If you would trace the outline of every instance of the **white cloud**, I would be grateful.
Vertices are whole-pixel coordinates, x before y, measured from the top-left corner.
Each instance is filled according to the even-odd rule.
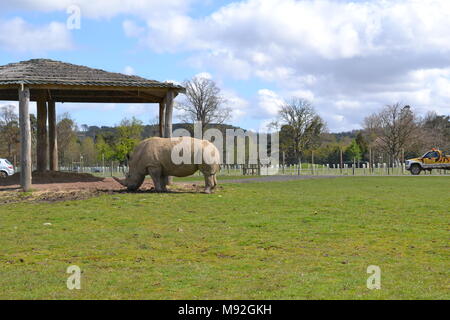
[[[356,110],[360,108],[361,106],[360,102],[356,101],[346,100],[339,100],[334,103],[338,110]]]
[[[8,105],[12,105],[14,108],[15,113],[18,115],[19,113],[19,103],[16,101],[0,101],[0,108],[8,106]],[[34,114],[36,114],[37,110],[36,102],[30,102],[29,105],[29,113]]]
[[[87,111],[110,111],[117,110],[117,104],[113,103],[58,103],[57,106],[57,112],[61,114],[67,112],[72,113],[70,112]]]
[[[295,90],[291,91],[289,95],[292,97],[294,97],[302,99],[307,100],[312,103],[313,101],[314,103],[314,94],[312,91],[308,90],[298,89],[299,90]]]
[[[262,89],[258,91],[258,107],[264,112],[255,114],[255,116],[264,117],[272,117],[276,116],[280,108],[284,102],[282,98],[275,92],[268,89]]]
[[[343,115],[336,114],[331,116],[336,122],[343,122],[345,118]]]
[[[168,15],[174,12],[185,11],[189,6],[192,0],[137,0],[133,1],[113,0],[75,0],[16,0],[12,1],[3,1],[2,6],[2,10],[11,10],[15,9],[47,12],[58,11],[65,11],[70,6],[75,5],[80,6],[82,17],[93,18],[110,18],[122,14],[131,14],[143,17],[152,17],[159,16],[163,19],[163,14]]]
[[[145,28],[141,26],[138,26],[134,21],[130,20],[126,20],[124,21],[123,21],[122,25],[124,32],[127,37],[138,37],[142,36],[145,32]]]
[[[174,84],[177,85],[181,85],[182,87],[182,83],[176,80],[172,80],[168,79],[170,80],[166,80],[163,82],[168,83]]]
[[[203,79],[211,80],[213,78],[211,74],[207,72],[203,72],[199,73],[195,75],[194,74],[194,78]]]
[[[249,102],[245,99],[241,97],[235,92],[229,89],[224,89],[222,93],[226,101],[226,106],[231,109],[231,121],[234,123],[241,123],[243,119],[247,116],[252,116],[248,114],[249,110]]]
[[[127,75],[135,75],[135,70],[134,68],[130,66],[126,66],[124,69],[123,73]]]
[[[150,119],[153,115],[157,115],[155,110],[159,110],[149,104],[128,104],[125,109],[128,117],[136,116],[134,117],[142,116],[148,114]]]
[[[411,105],[422,112],[432,109],[444,114],[450,114],[450,0],[384,0],[350,1],[315,0],[251,0],[237,1],[224,6],[207,16],[193,16],[188,9],[198,0],[150,0],[144,1],[100,0],[77,0],[83,18],[109,18],[124,14],[123,30],[126,36],[136,38],[138,42],[159,53],[186,53],[190,56],[186,61],[199,70],[208,70],[222,80],[228,76],[240,80],[251,80],[255,78],[263,82],[262,88],[273,88],[255,93],[256,104],[246,108],[246,116],[261,119],[276,114],[278,100],[295,95],[312,100],[317,110],[327,119],[331,130],[350,129],[358,127],[364,116],[386,104],[400,101]],[[50,25],[34,29],[21,22],[12,30],[0,22],[0,47],[18,50],[24,37],[11,37],[8,33],[19,35],[22,31],[28,39],[36,38],[43,41],[28,41],[23,50],[34,51],[44,48],[58,50],[71,48],[70,35],[58,25],[50,32]],[[2,3],[2,10],[21,9],[45,11],[65,11],[73,0],[18,0]],[[258,105],[260,112],[250,112]],[[46,33],[50,38],[41,35]]]
[[[421,111],[432,109],[445,114],[450,114],[449,76],[446,72],[450,65],[450,0],[378,0],[359,2],[323,0],[248,0],[232,3],[221,8],[207,17],[193,18],[179,12],[168,17],[164,21],[147,19],[147,46],[158,52],[189,52],[193,54],[188,60],[194,67],[213,71],[221,76],[228,75],[239,80],[256,78],[273,83],[280,89],[276,92],[264,90],[258,92],[257,99],[263,113],[268,116],[276,114],[277,107],[273,105],[281,97],[288,98],[293,95],[312,100],[319,112],[329,119],[331,130],[347,125],[349,129],[358,127],[365,115],[386,104],[401,101],[409,104]],[[425,72],[424,78],[418,78],[415,72]]]
[[[43,26],[34,26],[29,24],[21,18],[15,18],[8,20],[0,20],[0,47],[4,50],[9,51],[38,53],[56,50],[67,50],[72,48],[73,46],[71,37],[66,25],[58,22],[52,22]]]

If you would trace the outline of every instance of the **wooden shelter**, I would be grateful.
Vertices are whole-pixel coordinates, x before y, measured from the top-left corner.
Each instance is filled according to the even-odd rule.
[[[185,88],[171,83],[160,82],[139,77],[110,72],[62,62],[45,59],[34,59],[32,60],[0,66],[0,100],[12,101],[19,100],[20,139],[21,145],[20,180],[23,191],[29,191],[32,182],[31,135],[29,112],[29,101],[37,101],[37,171],[44,171],[49,170],[58,171],[58,162],[55,102],[96,103],[159,103],[159,129],[161,137],[172,137],[172,119],[174,98],[180,93],[185,93]]]

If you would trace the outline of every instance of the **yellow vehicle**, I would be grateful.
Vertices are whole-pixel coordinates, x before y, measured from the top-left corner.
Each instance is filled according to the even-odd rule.
[[[412,175],[419,175],[423,170],[427,170],[430,172],[434,169],[439,169],[450,170],[450,156],[445,155],[444,151],[438,150],[433,148],[433,149],[425,154],[421,157],[407,160],[406,163],[406,170],[410,171]]]

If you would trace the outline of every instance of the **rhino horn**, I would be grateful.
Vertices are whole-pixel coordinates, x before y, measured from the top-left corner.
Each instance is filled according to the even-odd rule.
[[[128,184],[126,183],[126,179],[120,179],[116,177],[113,177],[114,180],[122,185],[122,186],[127,187],[128,187]]]

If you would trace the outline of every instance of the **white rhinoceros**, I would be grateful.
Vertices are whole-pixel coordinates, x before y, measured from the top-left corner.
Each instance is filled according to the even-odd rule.
[[[220,152],[211,142],[188,137],[170,138],[158,138],[154,137],[145,140],[138,144],[129,158],[129,172],[124,179],[113,178],[131,191],[137,190],[143,183],[146,175],[150,175],[153,181],[156,192],[167,192],[168,176],[183,177],[190,176],[199,170],[203,173],[205,180],[205,193],[211,193],[217,185],[217,180],[216,175],[220,169]],[[182,163],[178,160],[183,152],[186,153],[182,157],[186,161]],[[190,153],[189,157],[186,152]],[[193,160],[197,157],[197,161]]]

